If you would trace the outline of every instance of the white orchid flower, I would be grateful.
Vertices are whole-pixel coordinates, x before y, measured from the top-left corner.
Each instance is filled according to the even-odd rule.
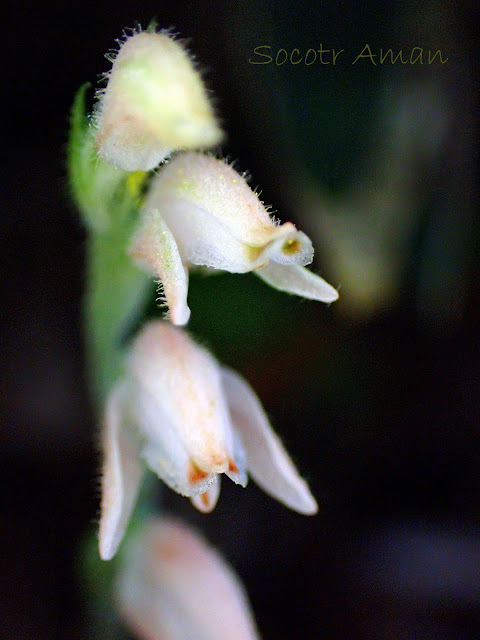
[[[122,43],[113,63],[105,90],[100,92],[94,120],[96,131],[95,137],[98,154],[104,159],[127,171],[143,170],[147,171],[155,167],[175,149],[209,148],[218,145],[224,135],[217,123],[199,72],[180,43],[169,33],[137,32]]]
[[[289,507],[303,514],[314,514],[318,508],[304,480],[300,477],[277,436],[273,431],[258,399],[248,384],[237,374],[221,367],[207,351],[197,345],[181,330],[164,321],[152,321],[142,330],[134,342],[127,362],[125,375],[111,392],[106,409],[103,438],[104,456],[100,528],[100,554],[103,559],[112,559],[120,543],[132,511],[144,471],[144,463],[175,491],[190,498],[199,511],[209,512],[215,507],[220,488],[220,474],[225,474],[238,484],[245,486],[247,482],[247,470],[266,492]]]
[[[125,564],[117,582],[116,599],[118,609],[127,626],[141,640],[191,640],[196,637],[205,640],[258,640],[258,636],[245,592],[238,578],[220,555],[205,542],[196,532],[180,522],[170,519],[157,519],[149,522],[129,546]]]
[[[139,266],[154,274],[161,281],[173,324],[183,325],[188,322],[190,311],[187,304],[188,272],[192,267],[203,266],[235,273],[254,272],[270,285],[283,291],[319,301],[332,302],[338,298],[338,292],[320,277],[305,268],[313,259],[313,247],[308,237],[291,223],[279,224],[274,221],[256,193],[251,190],[244,177],[223,161],[201,153],[187,152],[176,156],[154,177],[145,203],[140,226],[131,244],[130,253]]]

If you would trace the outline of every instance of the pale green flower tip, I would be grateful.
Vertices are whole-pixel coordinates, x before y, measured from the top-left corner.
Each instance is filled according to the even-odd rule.
[[[223,133],[217,122],[200,74],[182,45],[166,32],[154,33],[144,31],[127,38],[121,46],[108,75],[108,82],[104,92],[100,92],[95,117],[96,134],[95,139],[98,154],[107,161],[127,171],[143,170],[148,171],[154,168],[176,149],[202,149],[216,146],[223,140]]]

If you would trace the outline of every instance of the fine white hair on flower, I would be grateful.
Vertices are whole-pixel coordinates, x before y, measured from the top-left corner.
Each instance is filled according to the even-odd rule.
[[[279,224],[270,214],[256,192],[252,191],[243,176],[227,163],[206,154],[194,152],[184,152],[173,157],[152,180],[144,205],[139,226],[130,246],[130,254],[139,266],[156,276],[162,283],[173,324],[185,325],[190,314],[187,304],[188,270],[203,266],[235,273],[254,272],[270,285],[280,290],[315,300],[331,302],[338,298],[338,292],[320,277],[305,268],[313,259],[313,248],[310,239],[290,222]]]
[[[112,62],[112,69],[103,75],[107,82],[106,87],[97,92],[98,101],[93,118],[96,146],[99,156],[126,171],[145,170],[152,170],[175,150],[213,148],[221,142],[223,134],[218,124],[200,73],[196,68],[193,60],[179,41],[168,31],[155,32],[137,30],[120,42],[118,53],[111,53],[107,56]]]
[[[196,637],[205,640],[258,640],[259,638],[247,598],[241,582],[227,563],[196,531],[176,520],[169,518],[157,518],[147,522],[129,544],[124,565],[117,580],[115,598],[118,610],[128,628],[141,640],[191,640]]]
[[[305,481],[300,477],[277,435],[273,431],[259,400],[247,382],[236,373],[221,367],[208,351],[194,343],[185,332],[164,321],[152,321],[142,329],[133,344],[127,359],[124,377],[116,384],[107,401],[103,429],[103,444],[104,458],[99,545],[101,558],[108,560],[113,557],[121,541],[134,506],[145,466],[157,474],[169,487],[192,500],[193,505],[205,513],[213,509],[220,493],[220,474],[224,474],[240,486],[247,486],[247,471],[267,493],[287,506],[303,514],[316,514],[317,505]]]

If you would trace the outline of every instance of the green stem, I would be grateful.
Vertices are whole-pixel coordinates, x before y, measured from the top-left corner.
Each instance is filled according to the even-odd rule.
[[[85,101],[88,85],[84,85],[78,92],[73,106],[68,154],[68,168],[71,191],[87,230],[86,279],[84,312],[86,351],[91,391],[96,415],[101,416],[108,392],[123,373],[123,364],[129,337],[139,322],[154,288],[152,279],[135,267],[128,254],[128,246],[135,227],[147,174],[138,172],[129,174],[110,165],[97,157],[95,151],[94,132],[85,113]],[[80,563],[79,572],[88,610],[89,637],[104,640],[122,640],[121,628],[112,599],[115,578],[122,563],[122,554],[128,545],[126,538],[114,561],[104,562],[99,559],[96,528],[88,532],[79,555]],[[147,515],[154,511],[158,489],[152,478],[147,476],[137,504],[137,508],[125,538],[131,537]]]
[[[85,317],[87,352],[87,357],[94,400],[98,410],[102,408],[106,395],[116,380],[121,376],[126,343],[130,333],[139,319],[152,292],[153,286],[151,279],[133,265],[126,252],[130,231],[128,225],[99,234],[90,233],[87,244],[87,285],[85,295]]]

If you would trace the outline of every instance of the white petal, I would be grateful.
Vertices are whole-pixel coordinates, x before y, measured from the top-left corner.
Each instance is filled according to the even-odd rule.
[[[115,121],[115,125],[107,129],[104,124],[101,131],[97,135],[97,141],[98,156],[120,169],[131,172],[139,170],[148,171],[156,167],[171,153],[174,148],[168,147],[156,138],[152,137],[151,133],[143,130],[141,119],[132,117],[126,120],[120,110],[110,112],[110,120]],[[106,128],[108,133],[102,133]]]
[[[186,325],[190,316],[190,310],[187,304],[188,282],[188,275],[181,258],[176,241],[171,232],[157,209],[143,211],[141,225],[133,239],[129,253],[140,266],[154,273],[162,283],[172,322],[177,325]]]
[[[297,231],[292,223],[271,227],[263,239],[263,244],[249,244],[235,236],[223,222],[206,210],[185,199],[165,196],[162,200],[156,198],[155,203],[160,208],[162,216],[174,235],[183,261],[189,264],[227,271],[233,273],[245,273],[265,264],[271,259],[282,264],[309,264],[313,258],[313,248],[310,240],[304,233]]]
[[[191,499],[192,504],[200,511],[204,513],[210,513],[215,507],[219,498],[221,483],[220,476],[216,475],[214,480],[205,491],[199,494],[192,496]]]
[[[129,417],[138,430],[141,441],[141,456],[151,470],[171,488],[179,494],[189,497],[204,492],[215,479],[216,475],[201,471],[192,459],[176,429],[158,398],[151,394],[136,382],[132,381],[129,385],[128,395]]]
[[[127,625],[140,640],[247,640],[259,640],[243,586],[232,570],[219,555],[196,532],[173,520],[155,520],[149,524],[131,546],[125,567],[118,580],[116,598],[120,612]]]
[[[313,273],[304,267],[295,264],[285,265],[271,261],[267,264],[254,272],[269,285],[279,290],[306,298],[330,303],[338,299],[338,292],[329,284],[319,276]]]
[[[310,515],[316,513],[318,508],[315,500],[311,494],[307,484],[299,475],[282,445],[280,440],[271,427],[259,400],[246,381],[233,371],[222,368],[224,386],[228,400],[233,422],[240,435],[246,451],[248,468],[249,472],[260,487],[267,493],[291,508],[301,513]]]
[[[104,463],[102,481],[102,492],[99,543],[100,556],[104,560],[110,560],[115,554],[124,534],[136,500],[143,472],[138,453],[138,444],[134,441],[133,436],[125,427],[122,414],[125,390],[123,385],[117,385],[108,398],[106,410],[103,437]]]
[[[244,177],[237,172],[234,168],[223,161],[201,153],[187,152],[176,155],[153,179],[147,199],[147,206],[160,207],[165,198],[180,199],[202,210],[213,218],[242,243],[255,246],[263,245],[275,236],[277,227],[257,195],[250,187]]]
[[[164,424],[172,428],[172,437],[181,443],[189,457],[203,473],[211,474],[227,472],[233,452],[233,431],[227,406],[222,390],[219,365],[207,351],[194,343],[187,334],[166,322],[154,321],[145,326],[135,340],[128,363],[128,372],[132,380],[136,381],[143,393],[154,398],[160,412],[152,412],[150,440],[154,440],[154,430],[163,431]]]
[[[184,262],[197,266],[205,266],[234,273],[246,273],[256,266],[259,250],[251,248],[233,235],[228,228],[203,209],[186,200],[166,197],[161,200],[155,200],[157,205],[174,235]]]

